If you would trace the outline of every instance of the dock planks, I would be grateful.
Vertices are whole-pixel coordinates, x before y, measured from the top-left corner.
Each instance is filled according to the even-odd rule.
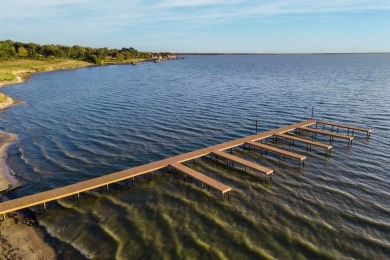
[[[332,131],[334,126],[335,127],[337,128],[336,130],[338,133],[338,128],[343,128],[348,130],[348,136],[351,129],[352,131],[352,135],[353,135],[355,130],[356,131],[365,132],[369,138],[370,134],[371,136],[371,129],[367,128],[358,127],[356,126],[346,125],[338,123],[329,122],[320,120],[317,120],[316,125],[321,124],[325,127],[325,125],[333,126],[332,127]]]
[[[227,159],[228,161],[232,161],[240,164],[251,169],[258,171],[267,176],[273,173],[273,170],[257,164],[238,157],[224,152],[222,151],[215,151],[212,153],[223,158]]]
[[[328,155],[329,154],[331,149],[332,149],[332,145],[330,145],[314,141],[298,137],[292,135],[284,134],[275,134],[275,136],[300,142],[308,144],[307,145],[308,151],[311,146],[315,146],[323,148],[327,149],[326,150],[326,155]]]
[[[261,143],[250,141],[249,141],[246,143],[257,148],[270,151],[277,153],[282,157],[285,156],[294,159],[298,160],[300,165],[301,165],[301,162],[304,166],[304,161],[306,158],[306,156],[287,151],[276,147]]]
[[[297,129],[302,130],[310,132],[317,134],[328,135],[330,138],[330,142],[332,142],[334,137],[342,139],[345,139],[349,141],[348,145],[352,144],[352,140],[355,138],[352,136],[346,135],[332,132],[321,130],[314,128],[304,127],[302,127]]]
[[[30,207],[46,203],[52,201],[75,195],[79,196],[83,192],[106,186],[121,181],[130,180],[134,181],[135,177],[156,171],[167,167],[172,164],[181,168],[178,164],[214,153],[227,154],[220,151],[236,147],[252,141],[258,141],[275,135],[284,136],[291,139],[293,136],[283,134],[298,128],[310,126],[319,123],[363,131],[372,132],[368,129],[354,127],[315,120],[312,119],[259,133],[201,149],[172,157],[110,174],[58,188],[6,201],[0,203],[0,213],[5,219],[5,214],[11,212]],[[295,138],[295,140],[302,141],[308,144],[323,147],[329,150],[333,147],[323,144],[305,139]],[[262,166],[245,161],[251,164],[248,164],[255,169]],[[261,169],[266,173],[270,174],[272,170],[268,169]],[[220,189],[225,190],[222,186],[214,185]],[[235,160],[240,158],[234,156]]]
[[[232,190],[232,188],[213,179],[207,176],[188,167],[182,164],[178,163],[171,163],[170,166],[180,172],[186,175],[188,175],[195,179],[199,181],[203,184],[203,183],[219,191],[223,194]]]

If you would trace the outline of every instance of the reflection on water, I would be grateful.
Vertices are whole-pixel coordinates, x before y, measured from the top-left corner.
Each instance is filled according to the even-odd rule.
[[[137,178],[135,184],[117,183],[109,191],[99,190],[83,193],[80,202],[71,197],[51,204],[49,213],[37,213],[40,222],[54,238],[59,251],[65,259],[87,257],[130,259],[139,258],[160,258],[254,259],[269,258],[290,259],[309,258],[313,259],[358,258],[376,259],[385,258],[390,250],[389,168],[390,98],[390,55],[263,55],[259,56],[186,56],[184,60],[171,61],[158,64],[148,63],[137,66],[107,66],[38,74],[25,84],[3,88],[7,94],[25,101],[21,105],[0,112],[0,129],[17,133],[21,141],[10,149],[10,153],[21,153],[9,158],[9,164],[25,185],[10,196],[17,197],[66,185],[255,133],[255,119],[260,121],[259,130],[263,131],[307,119],[313,106],[316,118],[372,128],[373,134],[368,141],[364,134],[358,134],[352,147],[348,147],[347,142],[335,140],[332,157],[325,157],[321,149],[307,152],[304,146],[289,147],[281,141],[273,145],[307,156],[306,168],[302,169],[293,161],[282,162],[275,156],[266,156],[255,150],[237,149],[233,154],[276,170],[273,179],[268,182],[217,161],[206,159],[189,166],[233,188],[231,199],[221,200],[214,191],[202,190],[197,182],[184,182],[180,175],[161,171],[158,175]]]

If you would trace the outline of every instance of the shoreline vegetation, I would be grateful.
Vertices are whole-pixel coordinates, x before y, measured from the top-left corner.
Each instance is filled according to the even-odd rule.
[[[177,59],[175,55],[171,53],[162,53],[140,52],[133,48],[123,48],[120,50],[114,49],[110,50],[106,48],[93,48],[77,46],[70,47],[59,45],[40,45],[33,43],[24,43],[8,41],[0,41],[0,88],[7,85],[15,84],[25,82],[33,73],[45,72],[68,69],[73,69],[101,65],[131,64],[135,65],[144,62],[159,62],[165,60]],[[4,221],[0,220],[0,259],[57,259],[58,255],[54,247],[50,242],[50,237],[37,222],[34,216],[29,216],[19,213],[13,213]],[[21,185],[13,175],[10,169],[6,163],[8,147],[17,142],[18,138],[16,134],[0,131],[0,201],[6,200],[5,194],[10,191],[17,188]],[[22,102],[0,92],[0,110],[8,108]]]

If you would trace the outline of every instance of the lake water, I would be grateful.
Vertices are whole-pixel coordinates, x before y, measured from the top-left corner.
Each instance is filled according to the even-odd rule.
[[[209,160],[199,161],[191,167],[233,188],[230,199],[221,200],[217,193],[201,189],[195,182],[183,182],[180,175],[165,172],[136,179],[135,185],[113,184],[109,191],[101,190],[83,193],[80,201],[71,197],[49,205],[50,210],[44,214],[36,207],[38,221],[53,237],[54,244],[64,259],[75,259],[87,257],[129,259],[185,259],[261,259],[265,258],[292,259],[335,259],[339,258],[386,259],[390,254],[390,54],[357,55],[287,55],[187,56],[183,59],[158,63],[94,67],[37,74],[25,83],[1,89],[12,97],[25,101],[20,105],[0,112],[0,130],[17,133],[21,140],[10,148],[8,163],[24,186],[9,195],[14,198],[66,185],[249,135],[255,133],[255,120],[259,120],[259,132],[308,119],[314,106],[314,118],[371,128],[373,132],[368,140],[365,134],[357,134],[352,147],[348,147],[346,140],[335,141],[331,157],[325,157],[322,149],[307,152],[304,146],[289,147],[281,141],[273,145],[308,156],[306,167],[300,169],[295,161],[280,162],[276,156],[264,156],[254,150],[237,149],[234,154],[276,170],[273,179],[268,182],[219,162]]]

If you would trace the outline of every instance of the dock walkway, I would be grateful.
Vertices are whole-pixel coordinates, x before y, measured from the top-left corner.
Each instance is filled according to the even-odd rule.
[[[270,151],[277,153],[283,158],[284,156],[289,157],[293,159],[295,159],[299,161],[299,165],[301,165],[301,163],[304,167],[304,161],[306,158],[306,156],[287,151],[276,147],[261,143],[250,141],[246,143],[257,148]]]
[[[307,145],[307,149],[310,150],[311,148],[311,146],[315,146],[323,148],[327,149],[326,150],[326,155],[329,155],[332,148],[332,145],[330,145],[314,141],[298,137],[292,135],[284,134],[275,134],[275,136],[280,137],[285,139],[289,139],[291,140],[300,142],[308,144]]]
[[[180,172],[184,174],[186,180],[186,175],[188,175],[197,180],[201,182],[203,188],[203,184],[205,184],[221,192],[222,195],[227,192],[229,193],[232,189],[232,188],[213,179],[207,176],[188,167],[182,164],[178,163],[171,163],[170,166]]]
[[[273,172],[273,170],[257,164],[238,157],[224,152],[222,151],[214,151],[213,154],[226,159],[229,164],[229,160],[230,161],[238,163],[244,166],[245,167],[245,171],[247,171],[247,168],[255,170],[260,172],[266,176],[272,174]]]

